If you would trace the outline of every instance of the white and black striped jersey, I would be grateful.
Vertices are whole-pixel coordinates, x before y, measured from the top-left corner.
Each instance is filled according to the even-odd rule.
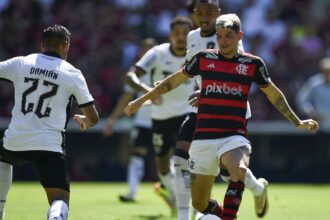
[[[146,72],[150,72],[151,76],[152,84],[179,70],[183,65],[185,61],[185,56],[180,57],[173,54],[170,47],[170,43],[165,43],[156,46],[149,50],[135,65]],[[162,120],[186,114],[189,112],[189,108],[188,97],[193,93],[194,89],[194,80],[188,80],[175,89],[163,95],[162,96],[163,100],[162,104],[158,105],[152,105],[152,110],[151,115],[152,119]]]
[[[23,57],[16,57],[0,63],[0,78],[13,82],[15,94],[15,103],[13,108],[11,121],[8,128],[5,132],[4,139],[4,147],[9,150],[15,151],[38,150],[62,152],[63,136],[69,117],[69,112],[72,98],[76,98],[79,108],[93,104],[93,98],[89,92],[85,79],[81,72],[66,61],[62,59],[55,53],[49,52],[33,54]]]

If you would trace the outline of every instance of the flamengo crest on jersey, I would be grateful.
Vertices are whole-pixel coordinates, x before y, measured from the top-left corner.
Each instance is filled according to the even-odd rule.
[[[163,79],[169,75],[179,70],[183,65],[185,61],[185,57],[180,57],[176,56],[171,52],[170,47],[170,43],[164,43],[154,47],[145,54],[136,64],[136,66],[142,69],[146,72],[150,72],[152,81],[154,83]],[[184,83],[175,89],[167,93],[162,95],[163,100],[162,104],[158,105],[152,105],[152,110],[151,117],[154,119],[162,120],[186,114],[189,112],[189,108],[188,97],[193,93],[194,89],[194,85],[193,80],[189,80]]]
[[[0,63],[0,77],[13,82],[15,91],[15,101],[10,124],[4,135],[4,148],[14,151],[41,150],[59,152],[63,152],[61,145],[63,141],[63,135],[69,115],[68,111],[71,103],[71,96],[75,98],[80,106],[84,106],[92,104],[93,98],[89,92],[85,79],[80,71],[64,60],[54,56],[38,53],[23,57],[17,57]]]

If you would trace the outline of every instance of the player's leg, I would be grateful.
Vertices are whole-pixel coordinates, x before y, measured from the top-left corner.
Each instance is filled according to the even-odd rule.
[[[47,215],[49,220],[61,219],[66,220],[68,219],[70,190],[68,169],[65,155],[54,152],[38,151],[33,154],[35,154],[33,162],[34,162],[37,168],[41,183],[45,189],[50,207]]]
[[[267,192],[267,188],[268,182],[266,179],[262,178],[257,179],[249,168],[247,168],[244,180],[245,187],[251,191],[254,197],[255,205],[255,212],[257,216],[257,217],[261,218],[265,216],[268,210]],[[225,167],[221,166],[220,167],[220,171],[221,179],[225,182],[229,183],[230,179],[230,176],[228,171]]]
[[[219,152],[220,162],[228,171],[230,175],[230,179],[224,200],[224,209],[222,215],[222,220],[231,220],[236,219],[238,210],[239,209],[245,187],[244,181],[251,151],[251,148],[248,140],[243,137],[239,136],[232,136],[224,139],[224,144],[220,147]]]
[[[144,169],[145,163],[144,165],[145,158],[145,154],[143,153],[139,153],[135,152],[130,156],[129,161],[129,163],[127,169],[127,180],[129,188],[129,190],[127,194],[119,196],[120,200],[124,202],[134,202],[136,198],[136,195],[137,189],[144,175]],[[143,149],[139,152],[143,152],[143,150],[145,150],[145,148],[140,148]],[[136,147],[136,150],[139,151],[139,149],[138,148],[140,147]]]
[[[61,219],[66,220],[68,219],[69,207],[69,191],[63,190],[65,189],[55,188],[45,188],[46,193],[48,198],[48,201],[50,205],[50,207],[47,214],[48,220],[54,220]]]
[[[191,145],[189,152],[190,160],[189,158],[190,181],[192,203],[194,208],[198,211],[204,214],[213,214],[221,217],[222,210],[222,206],[218,204],[216,200],[211,198],[212,187],[214,183],[215,178],[219,172],[219,160],[217,154],[217,146],[215,140],[194,140]]]
[[[5,212],[4,210],[8,192],[12,183],[12,165],[9,164],[4,162],[0,161],[0,220],[4,219]]]
[[[137,127],[138,131],[138,134],[136,138],[134,143],[132,155],[130,156],[129,161],[127,173],[127,178],[129,189],[129,190],[128,194],[119,196],[120,200],[124,202],[130,202],[135,201],[137,189],[141,182],[143,178],[145,170],[145,158],[148,152],[148,147],[153,144],[152,143],[152,135],[151,130],[147,128]]]
[[[190,174],[188,166],[188,162],[189,156],[187,152],[183,150],[181,150],[177,148],[175,152],[175,154],[173,158],[174,166],[174,184],[177,209],[178,209],[178,220],[189,220],[190,214],[190,202],[191,198],[190,185]],[[185,143],[181,141],[177,143],[177,147],[183,144],[190,145],[190,141]]]
[[[176,143],[176,147],[173,159],[174,163],[174,168],[175,172],[174,183],[178,213],[178,220],[189,220],[190,216],[190,201],[191,197],[190,186],[190,174],[189,170],[188,165],[189,154],[188,153],[193,136],[195,126],[196,118],[196,113],[190,113],[186,118],[182,124],[179,133],[178,140]]]
[[[171,207],[172,215],[176,215],[177,211],[175,203],[174,176],[174,170],[171,166],[171,159],[173,155],[173,150],[175,146],[177,140],[180,127],[182,123],[186,117],[186,115],[182,115],[184,116],[179,116],[175,117],[165,120],[153,120],[153,143],[156,156],[156,161],[158,170],[158,174],[161,182],[169,193],[170,207]]]
[[[8,192],[12,183],[13,167],[11,164],[15,164],[11,162],[17,162],[19,163],[21,161],[14,161],[12,157],[14,155],[10,155],[11,151],[7,151],[3,146],[3,143],[1,139],[0,144],[0,220],[3,220],[5,215],[5,206]]]
[[[172,210],[175,206],[175,201],[174,186],[173,182],[174,176],[174,172],[172,168],[171,169],[170,161],[172,154],[173,156],[173,150],[171,149],[167,149],[169,150],[165,153],[156,155],[156,163],[158,172],[158,176],[160,180],[161,184],[162,185],[155,184],[154,188],[157,193],[162,197],[163,197]]]
[[[266,179],[262,178],[257,179],[249,168],[246,169],[246,174],[244,180],[245,187],[251,191],[254,197],[255,203],[255,210],[257,217],[261,218],[265,216],[267,212],[268,208],[267,195],[267,188],[268,182]],[[230,179],[229,173],[227,169],[223,167],[222,166],[220,171],[221,179],[225,182],[229,183]]]
[[[252,172],[248,167],[246,170],[246,173],[244,181],[246,188],[250,190],[253,194],[256,197],[261,196],[259,195],[263,194],[265,188],[264,184],[262,184],[260,180],[256,178]],[[228,183],[230,179],[230,177],[229,173],[227,169],[223,167],[220,167],[221,171],[220,172],[221,178],[223,181]]]
[[[216,200],[211,198],[211,193],[213,185],[215,180],[215,176],[211,175],[203,175],[199,174],[191,173],[191,182],[190,180],[191,186],[191,194],[193,207],[198,211],[204,214],[212,214],[216,215],[220,217],[222,212],[222,207],[218,204]]]
[[[174,183],[173,185],[174,172],[171,168],[170,164],[170,160],[173,154],[173,148],[167,144],[168,135],[165,129],[161,131],[158,129],[153,129],[153,144],[157,169],[157,173],[160,180],[161,184],[157,183],[154,185],[154,189],[157,194],[164,199],[164,200],[169,206],[171,210],[171,214],[175,216],[176,210],[175,204]],[[153,128],[157,127],[162,128],[162,123],[153,123]]]

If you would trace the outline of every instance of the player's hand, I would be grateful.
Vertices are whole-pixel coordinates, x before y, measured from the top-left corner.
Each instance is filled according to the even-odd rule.
[[[318,131],[319,127],[319,126],[318,122],[317,122],[312,119],[306,119],[308,120],[303,120],[299,122],[301,123],[297,126],[298,128],[307,129],[309,131],[314,132]]]
[[[188,100],[189,104],[193,107],[196,107],[197,109],[199,101],[201,92],[200,90],[196,90],[193,94],[189,96]]]
[[[87,117],[85,115],[81,115],[75,114],[73,118],[78,124],[81,131],[82,129],[82,131],[88,129],[90,127],[89,124]]]
[[[130,116],[137,112],[142,105],[143,104],[142,102],[137,100],[134,100],[130,102],[129,103],[125,108],[124,111],[127,116]]]
[[[113,135],[113,129],[115,122],[116,121],[111,118],[108,118],[106,121],[105,127],[103,129],[103,135],[104,137],[108,137],[112,135]]]

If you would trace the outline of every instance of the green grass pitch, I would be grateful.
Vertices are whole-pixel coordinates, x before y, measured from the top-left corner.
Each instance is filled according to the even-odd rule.
[[[126,192],[127,186],[123,183],[71,183],[71,198],[69,220],[175,220],[169,217],[169,209],[158,196],[153,193],[152,185],[148,183],[142,185],[139,189],[137,203],[125,204],[118,201],[118,194]],[[264,219],[267,220],[330,220],[330,185],[309,185],[271,184],[268,189],[270,206],[269,213]],[[14,182],[7,199],[6,210],[6,220],[45,220],[48,207],[46,196],[42,187],[37,183],[20,183]],[[244,194],[240,212],[239,220],[250,220],[257,219],[254,213],[254,206],[252,194],[247,189]],[[213,190],[213,196],[221,202],[225,189],[225,184],[216,184]]]

